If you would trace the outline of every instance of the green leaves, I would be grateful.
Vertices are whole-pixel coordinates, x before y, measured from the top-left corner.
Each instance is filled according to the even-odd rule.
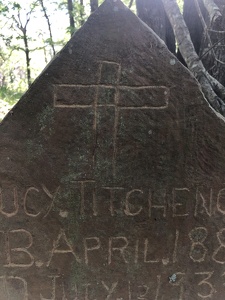
[[[13,2],[12,5],[12,10],[20,10],[21,9],[21,5],[19,3],[15,2]]]
[[[9,7],[5,5],[4,5],[2,1],[0,1],[0,14],[5,15],[6,15],[7,12],[8,14],[9,8]]]

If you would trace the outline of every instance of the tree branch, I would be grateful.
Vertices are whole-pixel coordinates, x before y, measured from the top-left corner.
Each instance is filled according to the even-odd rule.
[[[53,53],[54,57],[56,53],[54,46],[53,39],[53,37],[51,27],[51,25],[49,17],[47,13],[46,7],[44,5],[43,0],[39,0],[39,2],[41,6],[46,20],[48,27],[50,39],[50,43],[49,43],[52,49]]]
[[[176,0],[162,0],[164,7],[171,24],[172,25],[179,49],[189,69],[193,74],[196,78],[200,84],[203,92],[206,98],[213,108],[217,111],[224,115],[225,115],[225,106],[223,102],[225,99],[225,87],[219,83],[216,79],[209,75],[199,58],[192,43],[190,35],[187,27],[180,12],[179,8],[177,4]]]
[[[199,2],[198,0],[194,0],[196,9],[197,9],[198,14],[204,30],[204,34],[207,38],[210,45],[211,50],[213,50],[212,44],[212,42],[208,32],[208,28],[202,15],[201,8],[200,10]],[[213,52],[214,58],[215,56],[214,50]]]
[[[222,41],[225,40],[225,37],[222,38],[215,43],[205,52],[199,57],[200,60],[210,51],[214,48],[216,48],[214,47]]]
[[[67,0],[67,5],[69,16],[70,26],[70,30],[71,38],[75,30],[75,23],[73,13],[73,0]]]
[[[130,0],[129,6],[128,6],[130,9],[133,4],[133,0]]]
[[[225,31],[223,31],[212,29],[208,29],[209,32],[220,34],[225,34]]]
[[[222,15],[219,8],[215,3],[214,1],[210,0],[203,0],[204,5],[210,17],[210,22],[214,22],[213,23],[219,18],[222,18]]]

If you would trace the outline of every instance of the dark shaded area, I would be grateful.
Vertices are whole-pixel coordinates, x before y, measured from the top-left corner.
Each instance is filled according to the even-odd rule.
[[[161,1],[161,0],[156,1],[154,0],[136,0],[137,16],[143,21],[165,42],[169,50],[173,53],[175,53],[175,40],[172,28],[165,12],[164,7]]]
[[[90,0],[91,13],[93,13],[98,7],[98,0]]]

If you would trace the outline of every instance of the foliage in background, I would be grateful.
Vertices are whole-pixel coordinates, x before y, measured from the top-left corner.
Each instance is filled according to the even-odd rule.
[[[0,99],[12,104],[16,102],[45,66],[53,57],[65,44],[73,33],[81,27],[87,19],[91,12],[91,3],[94,1],[97,6],[102,4],[103,0],[66,0],[61,0],[57,1],[51,0],[30,0],[4,1],[0,0],[0,81]],[[130,0],[123,0],[127,6],[131,3]],[[133,0],[132,9],[135,10],[135,4]]]
[[[66,42],[84,23],[90,15],[104,0],[10,0],[6,1],[0,0],[0,68],[0,94],[4,101],[12,102],[27,88],[44,67]],[[168,48],[183,64],[187,66],[200,85],[206,99],[216,111],[225,116],[225,0],[121,0],[133,10],[137,9],[137,15],[164,41]]]
[[[90,15],[104,0],[26,0],[6,1],[0,0],[0,96],[0,100],[6,101],[11,105],[17,102],[20,97],[45,66],[53,57],[65,44],[73,33],[80,28]],[[122,0],[132,11],[136,13],[136,0]],[[179,6],[182,11],[183,5],[183,0],[177,0]]]
[[[21,95],[38,75],[48,62],[51,60],[55,53],[59,51],[69,38],[69,36],[66,31],[67,23],[66,10],[59,10],[59,3],[52,0],[19,0],[15,1],[0,1],[0,79],[0,99],[10,103],[18,101]]]

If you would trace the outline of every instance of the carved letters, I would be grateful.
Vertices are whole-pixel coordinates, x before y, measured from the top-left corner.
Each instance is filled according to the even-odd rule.
[[[19,267],[22,268],[26,268],[31,267],[34,263],[34,258],[32,254],[28,250],[32,245],[33,244],[33,240],[32,236],[30,232],[24,229],[19,229],[15,230],[12,230],[8,232],[5,233],[5,245],[6,259],[6,263],[3,267],[11,268],[15,268]],[[18,247],[11,248],[11,240],[16,240],[16,239],[18,235],[21,235],[28,239],[28,243],[24,245],[21,245]],[[20,259],[19,261],[15,261],[16,258],[18,260],[17,255]],[[22,256],[22,262],[21,260],[20,262],[21,258]]]
[[[150,188],[136,188],[130,189],[117,186],[107,186],[97,187],[95,180],[84,180],[80,181],[74,181],[74,185],[77,189],[77,192],[80,196],[80,209],[79,214],[83,216],[87,215],[87,212],[95,217],[102,217],[101,204],[98,196],[105,191],[108,191],[107,201],[108,210],[103,213],[113,217],[117,215],[114,203],[116,198],[120,197],[120,212],[126,217],[131,218],[148,213],[149,220],[155,216],[165,219],[172,215],[173,218],[188,218],[192,216],[196,217],[204,215],[209,218],[217,214],[225,215],[225,206],[223,209],[223,204],[222,197],[225,192],[225,188],[216,191],[211,188],[208,190],[198,187],[195,190],[184,187],[180,188],[174,188],[171,190],[166,189],[157,192],[157,198]],[[53,209],[58,196],[64,187],[57,186],[52,192],[42,183],[39,188],[33,186],[28,188],[23,192],[16,187],[12,187],[11,190],[2,188],[0,190],[0,215],[9,218],[16,216],[20,210],[27,216],[31,218],[47,218]],[[59,214],[62,217],[67,217],[68,213],[60,209]],[[39,204],[38,198],[46,198],[44,206]],[[89,207],[91,202],[91,211],[86,208],[88,202]],[[35,210],[29,207],[35,204]],[[6,203],[10,208],[5,207]]]
[[[17,215],[20,209],[22,210],[25,215],[35,219],[39,216],[46,218],[48,216],[54,205],[54,202],[59,192],[60,187],[57,187],[53,193],[49,191],[49,189],[42,183],[41,188],[31,187],[27,188],[24,193],[24,196],[22,196],[22,192],[16,187],[12,187],[11,189],[7,188],[0,188],[0,214],[8,218],[11,218]],[[37,212],[32,212],[29,207],[34,201],[34,199],[38,199],[38,197],[43,197],[47,198],[46,201],[48,204],[50,201],[50,204],[44,208],[37,203],[35,203],[36,207],[40,206]],[[12,206],[12,211],[7,211],[5,207],[6,203]],[[22,198],[22,204],[20,208],[19,202],[21,202],[19,198],[19,193]]]
[[[0,276],[0,293],[1,297],[3,294],[5,298],[4,299],[8,300],[13,299],[17,299],[15,298],[16,296],[18,300],[28,300],[28,287],[27,282],[24,278],[17,276]],[[19,287],[19,291],[18,291],[18,287]],[[19,292],[20,290],[20,293],[17,293]]]
[[[58,275],[52,275],[45,278],[45,281],[49,283],[49,290],[43,293],[40,286],[39,298],[34,298],[37,300],[55,300],[59,299],[88,300],[97,299],[95,298],[90,298],[90,295],[97,295],[100,293],[104,300],[115,299],[125,299],[120,297],[120,293],[121,283],[119,279],[112,279],[111,281],[103,279],[98,282],[94,280],[87,282],[80,283],[74,282],[70,285],[70,290],[66,287],[62,276]],[[160,300],[162,296],[162,280],[165,286],[165,275],[157,274],[152,277],[152,280],[132,281],[123,282],[123,297],[126,296],[126,299],[131,300],[135,299],[142,300]],[[0,295],[5,295],[4,299],[9,300],[14,299],[16,294],[18,300],[29,300],[29,278],[26,279],[19,276],[9,276],[5,275],[0,277]],[[194,272],[192,275],[193,279],[192,290],[192,298],[194,294],[197,299],[214,299],[214,294],[216,298],[215,280],[216,276],[214,271],[205,270],[200,272]],[[171,282],[168,281],[167,286],[168,297],[175,292],[176,298],[174,299],[184,300],[189,299],[185,294],[184,287],[186,282],[190,279],[188,274],[184,272],[176,272],[174,275],[175,281]],[[222,279],[225,275],[223,274],[217,274],[217,278]],[[61,297],[57,294],[60,293]]]
[[[3,190],[4,189],[0,188],[0,213],[5,216],[7,217],[11,217],[15,216],[18,212],[19,207],[18,202],[18,198],[17,189],[14,187],[12,191],[11,190],[12,195],[11,195],[13,199],[13,203],[14,209],[12,212],[9,212],[5,211],[4,206],[4,201]]]
[[[44,269],[56,269],[58,260],[65,258],[78,265],[83,265],[87,268],[94,266],[96,255],[102,260],[100,265],[107,269],[119,264],[121,268],[142,266],[148,268],[152,278],[151,271],[152,267],[166,270],[167,266],[177,266],[184,260],[189,263],[199,267],[194,274],[196,281],[196,294],[199,299],[213,299],[216,292],[215,279],[216,270],[205,269],[205,264],[209,262],[218,267],[223,267],[225,263],[225,228],[218,228],[213,232],[206,226],[194,226],[187,231],[176,227],[170,234],[169,243],[167,236],[158,232],[160,243],[165,239],[166,251],[158,251],[154,248],[157,242],[154,238],[154,234],[143,236],[124,234],[102,236],[98,234],[83,236],[78,241],[74,242],[65,228],[59,228],[54,238],[48,244],[48,249],[44,255],[35,252],[35,248],[38,242],[29,228],[16,228],[0,230],[1,247],[0,262],[6,273],[0,276],[0,291],[5,295],[7,300],[12,296],[14,284],[20,287],[21,300],[29,300],[29,279],[18,276],[11,276],[10,271],[25,270],[31,268]],[[197,220],[202,216],[209,219],[215,216],[225,216],[225,210],[223,199],[225,188],[218,189],[198,187],[194,189],[186,187],[176,187],[155,192],[149,187],[134,187],[130,188],[117,186],[98,186],[95,181],[90,179],[71,182],[75,199],[80,201],[76,216],[84,219],[90,216],[97,221],[106,216],[113,220],[119,216],[128,219],[134,219],[143,216],[150,225],[156,220],[179,220],[183,221],[193,217]],[[0,190],[0,214],[3,218],[10,219],[17,217],[19,213],[24,215],[27,219],[42,221],[48,219],[52,213],[56,213],[65,220],[71,212],[58,204],[64,191],[63,185],[50,189],[42,184],[38,186],[31,186],[22,191],[15,187]],[[160,300],[162,280],[163,274],[157,273],[154,284],[146,282],[135,284],[129,281],[127,283],[127,299],[152,300]],[[117,279],[110,282],[103,277],[97,286],[106,299],[120,299],[120,283]],[[91,300],[91,296],[96,288],[91,281],[80,285],[75,284],[73,289],[74,299]],[[40,300],[57,300],[57,281],[62,280],[59,274],[49,274],[49,292],[40,290]],[[177,270],[175,282],[167,283],[176,291],[179,300],[185,300],[184,284],[188,277],[183,270]],[[68,288],[61,281],[63,299],[67,299]],[[104,210],[102,210],[101,199],[104,199]],[[188,252],[180,254],[185,246]],[[221,270],[220,278],[224,277],[224,271]],[[38,202],[42,197],[44,205]],[[153,285],[156,290],[151,290]]]
[[[154,249],[154,238],[138,238],[135,240],[127,236],[112,236],[105,238],[99,236],[85,237],[76,243],[71,243],[66,232],[61,228],[58,234],[52,242],[48,251],[44,256],[40,254],[40,258],[34,255],[35,244],[38,243],[32,236],[28,230],[22,229],[5,231],[0,231],[2,244],[4,252],[2,266],[7,269],[24,268],[29,268],[34,265],[38,268],[53,266],[57,265],[57,260],[65,256],[69,258],[71,262],[79,264],[84,264],[88,266],[94,263],[96,254],[105,259],[101,262],[106,262],[109,266],[116,262],[120,262],[121,266],[130,265],[149,265],[156,264],[159,266],[166,266],[169,264],[175,264],[185,259],[196,264],[201,264],[209,260],[218,265],[225,265],[225,245],[224,240],[225,228],[220,229],[215,235],[215,237],[209,236],[208,231],[206,227],[195,227],[186,235],[185,240],[189,237],[189,243],[183,244],[180,231],[176,229],[173,236],[173,242],[169,244],[166,239],[167,247],[165,251],[160,254]],[[189,250],[186,255],[179,255],[179,252],[185,245]],[[213,250],[210,249],[210,239],[217,237],[217,241],[214,246]],[[79,255],[77,250],[78,242],[79,244]],[[20,242],[17,246],[18,238]]]

